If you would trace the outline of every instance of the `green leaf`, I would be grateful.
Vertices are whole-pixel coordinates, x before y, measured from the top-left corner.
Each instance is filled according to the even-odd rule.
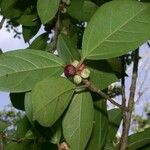
[[[29,149],[29,142],[18,143],[14,142],[10,142],[6,145],[5,150],[26,150],[27,149],[32,150],[34,149]],[[39,150],[39,149],[38,148],[38,150]]]
[[[113,59],[108,59],[107,61],[108,63],[111,67],[113,71],[114,71],[118,78],[121,78],[122,76],[122,63],[120,58],[111,58]]]
[[[101,61],[91,61],[87,62],[87,66],[90,70],[91,71],[90,78],[91,81],[102,90],[103,89],[107,88],[110,84],[116,82],[118,79],[108,62],[109,61],[103,60],[99,60]]]
[[[38,25],[36,26],[29,27],[23,26],[22,25],[23,35],[24,41],[27,42],[32,38],[35,36],[35,33],[36,35],[40,28],[40,25]]]
[[[37,3],[37,10],[42,23],[44,24],[48,22],[52,19],[53,19],[58,10],[59,6],[60,0],[43,0],[45,1],[41,0],[38,0]]]
[[[61,59],[54,55],[49,53],[37,50],[25,49],[27,50],[18,50],[5,53],[1,55],[0,56],[0,71],[1,69],[0,76],[0,90],[2,91],[15,92],[22,92],[31,90],[34,85],[39,81],[47,77],[53,76],[56,75],[61,75],[61,74],[63,70],[63,63]]]
[[[101,5],[107,2],[112,1],[110,0],[92,0],[93,2],[100,6]]]
[[[141,0],[141,2],[150,2],[150,0]]]
[[[35,26],[39,23],[37,21],[38,17],[37,14],[24,14],[17,19],[15,19],[16,22],[24,26]]]
[[[55,144],[59,143],[62,133],[61,130],[61,123],[62,125],[61,119],[58,119],[54,125],[50,128],[46,128],[42,127],[38,124],[36,124],[37,129],[39,132],[39,130],[41,131],[42,129],[42,134],[47,137],[50,138],[51,138],[51,143]],[[32,122],[33,116],[33,105],[31,99],[31,92],[27,92],[29,93],[26,93],[25,98],[25,109],[26,115],[31,123],[33,124],[33,120]]]
[[[50,142],[51,140],[51,143],[56,144],[60,143],[60,141],[62,133],[62,119],[60,119],[51,127],[52,135]]]
[[[10,96],[9,94],[11,102],[13,106],[17,109],[22,110],[24,110],[24,103],[25,93],[10,93]]]
[[[141,148],[148,144],[150,144],[150,128],[146,129],[145,130],[145,131],[133,134],[129,136],[128,140],[128,144],[127,149],[130,150],[136,150]]]
[[[149,150],[150,146],[150,144],[147,144],[143,147],[136,150],[142,150],[140,149],[145,150]]]
[[[69,36],[62,34],[60,34],[58,38],[58,45],[57,43],[58,52],[61,58],[68,64],[71,62],[75,60],[79,60],[80,58],[80,54],[79,52],[72,41],[70,40]]]
[[[15,133],[17,139],[18,138],[24,138],[26,134],[31,127],[31,125],[27,117],[25,116],[24,118],[20,119],[17,123],[17,129]]]
[[[32,113],[33,109],[32,107],[33,105],[31,99],[31,92],[29,92],[25,94],[25,98],[24,102],[25,112],[27,117],[31,123],[33,123],[32,119],[33,117],[33,111]]]
[[[30,130],[28,130],[25,135],[25,138],[30,139],[28,138],[33,139],[34,139],[34,135],[32,131]]]
[[[29,47],[31,49],[44,50],[46,49],[47,45],[48,37],[48,33],[44,33],[42,34],[35,39],[31,44]]]
[[[21,16],[22,12],[19,8],[16,7],[17,1],[18,0],[2,0],[0,7],[1,9],[1,13],[5,18],[9,18],[10,19],[15,18]]]
[[[90,22],[84,33],[82,46],[83,50],[82,52],[83,54],[83,58],[94,60],[111,58],[125,54],[128,52],[137,48],[142,44],[149,39],[150,35],[150,5],[139,2],[134,1],[130,1],[126,0],[128,1],[113,1],[105,4],[99,8],[90,21]]]
[[[72,17],[77,18],[80,16],[81,12],[84,2],[84,0],[71,0],[71,5],[69,7],[67,12],[68,12]],[[80,11],[79,12],[79,10],[80,10]]]
[[[4,131],[8,126],[9,125],[5,122],[0,120],[0,132]]]
[[[84,1],[84,2],[81,0],[81,1],[77,3],[77,0],[75,2],[75,0],[71,2],[71,5],[68,9],[68,13],[73,17],[79,20],[80,21],[87,21],[92,17],[96,10],[97,10],[98,6],[93,3],[94,2],[88,1]]]
[[[113,142],[115,139],[118,129],[119,129],[122,118],[122,115],[120,109],[112,109],[108,111],[109,125],[108,133],[107,138],[105,149],[107,150],[109,146],[110,147],[113,147]]]
[[[53,78],[48,78],[38,83],[37,83],[32,92],[32,96],[33,112],[33,120],[37,120],[42,126],[51,127],[62,114],[68,105],[70,101],[74,91],[75,87],[75,85],[73,84],[67,79],[60,77],[51,77]]]
[[[76,94],[73,99],[69,107],[63,120],[63,131],[64,137],[67,142],[72,150],[84,150],[86,146],[91,135],[93,124],[94,111],[93,106],[92,98],[90,94],[91,93],[85,92],[84,93]]]
[[[27,141],[19,143],[14,142],[10,142],[6,145],[5,150],[50,150],[48,149],[53,150],[58,150],[57,145],[55,145],[49,142],[39,143],[34,142],[36,141],[31,142],[33,141]]]
[[[87,149],[85,150],[90,150],[94,149],[95,150],[99,150],[103,149],[106,141],[108,130],[108,121],[107,108],[106,103],[102,98],[100,101],[96,101],[94,104],[95,108],[95,116],[92,135],[89,142],[87,146]]]

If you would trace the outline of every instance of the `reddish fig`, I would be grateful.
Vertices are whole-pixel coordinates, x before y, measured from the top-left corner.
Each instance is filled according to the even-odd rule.
[[[70,77],[74,76],[76,72],[76,68],[72,65],[67,65],[66,67],[65,65],[64,72],[64,73],[66,77]]]

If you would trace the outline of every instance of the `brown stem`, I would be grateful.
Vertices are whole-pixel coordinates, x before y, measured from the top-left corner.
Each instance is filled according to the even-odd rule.
[[[126,69],[125,64],[125,59],[123,55],[122,57],[122,76],[123,76],[121,80],[121,84],[122,96],[122,106],[125,107],[126,107],[126,100],[125,85],[125,67]],[[122,137],[121,138],[119,143],[119,147],[120,147],[122,142],[123,142],[123,138],[122,138],[124,135],[123,134],[125,133],[125,129],[126,117],[126,112],[122,110],[123,123],[122,126]]]
[[[5,18],[3,17],[0,23],[0,28],[1,30],[5,21]]]
[[[130,111],[125,107],[124,107],[116,102],[111,98],[107,95],[94,85],[91,81],[87,80],[83,80],[83,82],[87,87],[88,88],[92,91],[99,94],[101,96],[107,100],[108,100],[113,104],[116,106],[120,107],[119,108],[124,110],[125,111]]]
[[[54,29],[54,34],[53,39],[52,52],[54,52],[57,48],[57,43],[58,37],[60,30],[60,9],[57,13],[57,18]]]
[[[62,142],[64,143],[59,144],[59,149],[57,150],[69,150],[70,149],[67,143],[66,142]]]
[[[128,102],[128,109],[131,111],[127,112],[126,111],[126,116],[125,125],[123,131],[124,133],[122,135],[122,142],[120,146],[119,150],[126,150],[127,148],[128,135],[130,126],[131,119],[132,113],[134,106],[134,100],[136,87],[136,83],[138,74],[138,70],[139,56],[139,50],[138,48],[135,52],[134,56],[134,60],[133,69],[132,78],[130,90],[130,94]]]
[[[0,136],[0,138],[5,140],[14,142],[19,143],[23,142],[27,140],[34,140],[36,138],[19,138],[19,139],[11,137],[6,136],[4,133],[1,133]]]

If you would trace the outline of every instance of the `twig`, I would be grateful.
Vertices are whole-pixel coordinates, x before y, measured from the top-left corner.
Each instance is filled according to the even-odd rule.
[[[91,81],[87,80],[83,80],[83,82],[87,87],[88,88],[92,91],[99,94],[101,96],[107,100],[108,100],[113,104],[116,106],[120,107],[119,108],[124,110],[125,111],[130,111],[125,107],[124,107],[116,102],[111,98],[107,95],[94,85]]]
[[[69,150],[70,149],[67,143],[65,142],[62,143],[58,145],[60,146],[58,147],[59,149],[57,150]]]
[[[60,9],[57,13],[57,18],[54,29],[54,34],[52,44],[53,44],[52,47],[52,52],[54,52],[57,48],[57,43],[58,37],[60,30]]]
[[[0,136],[0,138],[5,139],[5,140],[14,142],[19,143],[23,142],[27,140],[34,140],[36,138],[15,138],[6,136],[4,133],[1,133]]]
[[[150,48],[150,43],[148,41],[147,43]]]
[[[5,18],[3,17],[0,23],[0,28],[1,30],[5,21]]]
[[[125,59],[123,55],[122,57],[122,76],[123,76],[121,80],[121,84],[122,96],[122,106],[125,107],[126,107],[126,97],[125,86],[126,88],[125,81],[125,70],[126,68],[125,63]],[[125,130],[126,117],[126,112],[122,110],[123,123],[122,126],[122,136],[119,143],[119,148],[121,146],[122,142],[123,138],[122,140],[123,135],[125,132],[124,128]]]
[[[130,90],[130,94],[128,104],[128,109],[131,111],[127,112],[126,113],[126,120],[124,128],[124,134],[122,136],[122,142],[120,146],[120,150],[126,150],[127,148],[128,135],[130,126],[131,119],[133,107],[134,107],[134,100],[136,87],[136,83],[138,74],[138,70],[139,56],[139,50],[138,48],[135,52],[134,57],[134,62],[133,69],[132,78]]]

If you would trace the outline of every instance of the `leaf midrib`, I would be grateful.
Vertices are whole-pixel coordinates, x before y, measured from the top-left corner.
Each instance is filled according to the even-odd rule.
[[[69,48],[66,43],[64,39],[62,38],[64,37],[61,37],[65,47],[66,47],[67,52],[68,52],[73,59],[75,59],[71,52],[70,50],[69,52]]]
[[[137,143],[142,142],[146,140],[150,140],[150,137],[146,137],[148,138],[140,139],[128,145],[128,147],[129,147],[136,144]]]
[[[54,66],[51,66],[47,67],[49,66],[45,67],[32,69],[21,71],[9,73],[7,73],[4,75],[0,76],[0,78],[6,76],[7,75],[11,75],[19,73],[23,73],[31,71],[36,71],[50,68],[55,68],[60,67],[61,70],[62,67],[58,65]]]
[[[36,54],[38,53],[29,53],[34,51],[35,51],[35,52],[40,50],[30,50],[32,51],[27,50],[29,51],[25,50],[27,51],[23,50],[26,52],[21,51],[23,52],[19,52],[22,53],[29,54],[33,56],[36,56],[44,58],[48,60],[48,61],[52,61],[56,63],[56,64],[60,64],[61,65],[59,66],[63,66],[63,61],[60,63],[61,60],[58,56],[55,55],[50,53],[46,55],[54,58],[50,58],[43,56],[45,55],[41,55],[41,53]],[[4,56],[9,57],[15,57],[13,56],[20,57],[17,55],[13,54],[13,52],[9,52],[5,54],[4,55]],[[60,59],[60,60],[57,61],[56,59]],[[20,58],[22,58],[21,56]]]
[[[148,5],[147,7],[145,7],[142,9],[132,17],[130,18],[123,24],[117,28],[115,29],[117,30],[115,30],[110,34],[107,36],[99,43],[91,50],[89,52],[87,55],[89,55],[98,47],[104,42],[105,42],[106,39],[110,37],[116,32],[120,29],[127,24],[140,13],[149,7]],[[88,51],[88,47],[87,50],[84,51]],[[84,56],[85,58],[88,56]]]
[[[75,87],[73,87],[71,88],[64,92],[65,91],[62,92],[58,95],[53,98],[52,99],[52,100],[48,102],[41,108],[35,111],[35,112],[33,116],[34,120],[36,119],[36,113],[37,113],[44,108],[45,108],[45,106],[49,105],[51,103],[58,97],[59,97],[64,94],[68,92],[73,90]]]

